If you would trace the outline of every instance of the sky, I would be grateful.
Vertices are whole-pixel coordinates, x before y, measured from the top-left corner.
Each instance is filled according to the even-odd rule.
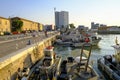
[[[116,25],[120,26],[120,0],[0,0],[0,16],[3,17],[7,18],[10,17],[16,17],[16,16],[30,20],[37,22],[39,22],[43,24],[53,24],[55,23],[54,18],[54,8],[56,8],[56,11],[68,11],[69,13],[69,23],[72,23],[77,26],[78,25],[84,25],[88,27],[90,27],[92,21],[93,22],[98,23],[105,24],[109,26]]]

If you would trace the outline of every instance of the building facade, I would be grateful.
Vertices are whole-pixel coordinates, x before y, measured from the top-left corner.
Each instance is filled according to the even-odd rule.
[[[120,27],[118,26],[106,26],[102,27],[99,27],[98,29],[98,33],[103,34],[120,34]]]
[[[44,30],[50,31],[54,30],[54,25],[50,24],[52,25],[44,25]]]
[[[23,23],[22,29],[20,30],[25,31],[31,30],[32,32],[33,30],[38,31],[39,25],[39,23],[35,22],[25,19],[17,17],[13,17],[15,18],[11,18],[11,22],[14,20],[21,20]],[[12,25],[12,27],[13,27],[13,26]]]
[[[43,27],[44,29],[43,24],[39,23],[38,23],[38,31],[43,31]]]
[[[98,29],[100,25],[101,24],[97,23],[91,22],[91,29]]]
[[[62,27],[68,27],[69,25],[69,13],[66,11],[62,11],[60,12],[56,11],[55,14],[55,23],[56,29],[58,29]]]
[[[0,17],[0,33],[3,32],[11,32],[10,21],[8,18]]]
[[[2,35],[6,32],[7,32],[11,33],[13,30],[12,21],[15,20],[20,20],[24,23],[23,24],[21,31],[29,31],[27,30],[36,31],[43,31],[43,24],[29,20],[22,18],[18,17],[8,18],[0,17],[0,36],[2,33]]]

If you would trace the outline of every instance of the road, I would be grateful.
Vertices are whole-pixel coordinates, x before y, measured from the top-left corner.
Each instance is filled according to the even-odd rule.
[[[43,34],[45,33],[41,32],[40,35],[39,35],[36,37],[29,36],[28,38],[28,36],[26,37],[16,38],[17,36],[15,38],[15,39],[8,40],[4,41],[6,42],[0,43],[0,58],[1,58],[9,54],[18,50],[26,47],[26,46],[30,46],[28,44],[29,39],[31,42],[31,44],[33,44],[37,42],[41,41],[46,38],[48,38]],[[56,33],[57,32],[54,32],[50,33],[52,32],[48,33],[48,37],[49,37]]]

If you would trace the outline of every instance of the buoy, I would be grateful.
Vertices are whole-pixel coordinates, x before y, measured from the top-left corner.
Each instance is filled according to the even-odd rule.
[[[86,43],[90,42],[90,40],[87,36],[87,38],[85,38],[85,42],[88,42]]]
[[[52,46],[48,46],[47,49],[52,49],[53,47]]]

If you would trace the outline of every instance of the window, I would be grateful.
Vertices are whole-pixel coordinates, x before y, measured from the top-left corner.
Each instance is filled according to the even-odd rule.
[[[7,27],[6,30],[7,31],[8,31]]]
[[[5,25],[7,25],[7,21],[5,21]]]
[[[2,24],[2,21],[0,19],[0,24]]]

